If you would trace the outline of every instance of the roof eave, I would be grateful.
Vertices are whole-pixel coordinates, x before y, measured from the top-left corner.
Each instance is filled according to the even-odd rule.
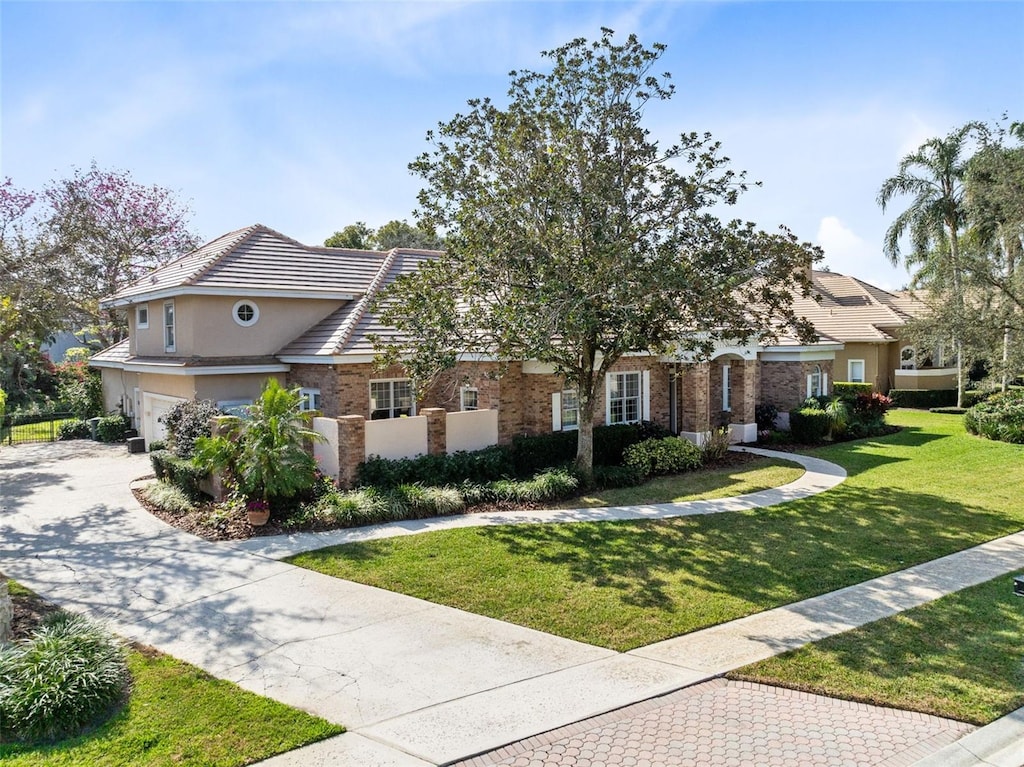
[[[317,299],[351,301],[361,294],[349,291],[319,290],[306,288],[286,289],[282,288],[208,287],[186,286],[177,286],[121,297],[115,296],[101,299],[100,307],[105,309],[123,307],[155,300],[186,295],[200,295],[242,297],[275,297],[301,299]]]

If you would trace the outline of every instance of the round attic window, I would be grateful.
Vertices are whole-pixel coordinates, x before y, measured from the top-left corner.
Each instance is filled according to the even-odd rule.
[[[243,300],[236,303],[233,308],[232,315],[235,322],[240,326],[247,327],[254,325],[259,320],[259,311],[258,307],[254,302],[247,300]]]

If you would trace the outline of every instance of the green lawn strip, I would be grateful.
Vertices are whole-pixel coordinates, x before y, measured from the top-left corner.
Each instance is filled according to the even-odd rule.
[[[126,706],[92,732],[42,747],[0,743],[0,758],[5,767],[69,766],[132,767],[143,764],[152,767],[188,764],[210,767],[231,767],[250,764],[342,732],[344,728],[213,677],[195,667],[149,648],[130,649],[128,659],[133,682],[131,694]],[[29,596],[33,593],[12,581],[10,585],[11,596]]]
[[[3,431],[2,438],[3,443],[18,444],[29,442],[37,442],[42,439],[47,440],[51,437],[57,438],[61,424],[76,419],[70,418],[59,419],[29,424],[20,424],[9,427]]]
[[[739,467],[706,471],[698,471],[677,475],[656,478],[639,486],[597,491],[557,504],[554,508],[584,508],[614,506],[639,505],[720,498],[745,494],[776,487],[792,482],[804,473],[804,469],[797,464],[771,459],[761,459]]]
[[[742,668],[727,676],[868,703],[922,712],[984,725],[1024,705],[1024,648],[1020,645],[1024,630],[1024,600],[1014,596],[1011,577],[1004,576],[900,614]]]
[[[898,410],[890,418],[905,429],[894,435],[832,446],[814,453],[847,468],[847,482],[823,494],[767,509],[656,521],[501,526],[445,531],[331,548],[292,557],[291,562],[332,575],[374,585],[616,650],[626,650],[854,584],[980,543],[1024,528],[1024,507],[1019,503],[1018,488],[1024,484],[1024,447],[974,438],[964,434],[960,417]]]

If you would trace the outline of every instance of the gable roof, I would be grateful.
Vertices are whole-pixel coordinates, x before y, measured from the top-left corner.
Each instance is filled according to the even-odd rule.
[[[377,291],[393,282],[400,276],[415,272],[423,262],[437,256],[437,252],[406,249],[397,249],[387,253],[384,261],[362,298],[341,307],[280,350],[277,355],[285,362],[300,357],[352,354],[366,355],[374,353],[373,345],[369,339],[369,335],[376,335],[383,339],[395,338],[397,333],[395,329],[382,324],[377,313],[370,311],[370,305]]]
[[[101,301],[103,308],[127,305],[147,300],[186,294],[266,296],[283,296],[350,300],[365,293],[388,254],[375,251],[306,246],[267,227],[257,224],[218,237],[194,251],[160,267],[136,282]]]
[[[896,339],[890,331],[903,326],[909,320],[921,313],[923,305],[907,293],[891,293],[852,277],[833,272],[812,271],[813,292],[811,298],[795,297],[793,306],[796,313],[808,319],[822,338],[829,338],[841,342],[888,342]],[[821,300],[814,301],[814,294]]]

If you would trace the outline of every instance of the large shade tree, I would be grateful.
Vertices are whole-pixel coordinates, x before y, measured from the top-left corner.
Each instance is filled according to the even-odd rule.
[[[914,285],[928,289],[933,299],[940,299],[945,308],[945,321],[951,337],[957,361],[958,407],[962,404],[966,380],[964,339],[968,314],[965,299],[967,267],[961,245],[966,219],[964,183],[971,140],[980,127],[977,123],[968,123],[943,138],[932,138],[900,160],[896,174],[884,181],[876,199],[884,212],[896,198],[909,198],[909,202],[886,231],[883,251],[894,265],[902,261],[913,274]],[[903,239],[909,237],[910,250],[903,250]]]
[[[790,308],[794,285],[808,290],[806,268],[820,254],[785,230],[770,235],[742,221],[724,222],[715,214],[747,188],[743,173],[733,172],[710,134],[685,133],[669,146],[661,145],[644,126],[645,110],[674,95],[669,74],[651,74],[665,46],[644,47],[633,35],[619,45],[609,29],[595,43],[580,39],[543,54],[552,66],[548,72],[512,72],[507,107],[482,98],[468,101],[469,109],[427,134],[432,147],[409,166],[426,183],[419,195],[419,224],[428,231],[445,231],[446,253],[385,291],[379,304],[383,321],[397,328],[406,340],[381,348],[382,361],[402,360],[420,389],[466,354],[486,354],[504,361],[530,359],[550,364],[579,395],[578,469],[587,477],[592,471],[592,426],[598,395],[610,367],[627,352],[664,352],[681,345],[706,353],[716,338],[770,337],[786,326],[810,332]]]
[[[1024,126],[1015,122],[1008,127],[1001,123],[985,131],[982,146],[968,162],[965,180],[966,211],[973,257],[970,263],[972,277],[995,315],[999,333],[999,344],[991,358],[1004,390],[1015,375],[1021,372],[1024,361],[1020,340],[1024,331],[1024,176]]]

